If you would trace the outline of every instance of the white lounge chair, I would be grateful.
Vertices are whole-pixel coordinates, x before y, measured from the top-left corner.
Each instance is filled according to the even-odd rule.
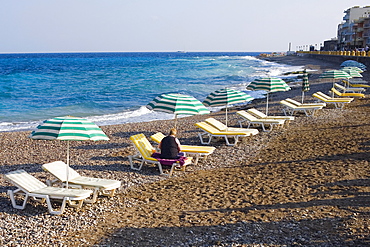
[[[106,196],[113,197],[116,189],[120,187],[121,183],[120,181],[114,180],[97,178],[81,176],[72,168],[68,167],[69,174],[68,179],[68,186],[73,188],[88,189],[92,189],[94,193],[91,200],[84,200],[88,203],[92,203],[96,202],[98,195],[101,194]],[[46,182],[50,187],[55,183],[60,183],[65,186],[67,179],[67,165],[62,161],[57,161],[42,165],[42,168],[47,171],[57,178],[54,180],[47,180]]]
[[[315,105],[307,106],[309,105],[302,106],[298,106],[288,101],[284,100],[280,101],[280,103],[283,107],[283,111],[285,115],[289,115],[291,116],[296,112],[304,112],[306,116],[313,116],[315,112],[316,111],[321,109],[324,107],[321,105]]]
[[[211,143],[213,137],[217,137],[224,138],[227,146],[232,146],[236,145],[241,137],[246,137],[257,134],[259,133],[257,129],[248,129],[245,131],[221,131],[216,128],[213,126],[205,122],[197,122],[199,123],[194,124],[204,132],[198,134],[199,137],[202,144],[210,144],[210,141]],[[230,143],[228,138],[232,138],[234,139],[234,143]],[[204,137],[208,138],[208,141],[205,140]]]
[[[14,190],[8,190],[8,194],[11,200],[12,205],[14,208],[23,210],[26,206],[29,197],[33,197],[37,201],[42,202],[46,201],[48,208],[50,214],[58,215],[63,213],[67,202],[71,207],[81,208],[84,201],[87,198],[92,194],[92,190],[75,189],[61,188],[48,186],[42,182],[37,179],[26,171],[22,169],[20,170],[13,171],[4,175],[4,178],[18,188]],[[52,206],[51,199],[58,199],[63,201],[59,210],[54,210]],[[17,205],[15,195],[24,195],[24,199],[22,205]],[[71,201],[76,201],[79,203],[74,203]]]
[[[263,131],[267,131],[265,126],[270,126],[269,130],[268,131],[270,131],[273,129],[273,126],[283,126],[285,121],[286,120],[278,119],[262,119],[258,118],[247,112],[243,110],[235,112],[243,119],[239,121],[240,127],[242,127],[243,122],[248,122],[248,124],[247,128],[248,128],[252,125],[259,125],[262,127]]]
[[[341,93],[362,93],[366,91],[366,89],[362,87],[348,87],[350,86],[346,87],[341,85],[337,83],[334,83],[334,87],[341,91],[343,92]]]
[[[250,108],[252,109],[248,109],[247,112],[256,117],[259,119],[264,119],[281,120],[285,120],[285,123],[289,123],[289,122],[294,120],[296,118],[293,116],[269,116],[258,110],[254,108]]]
[[[353,101],[355,99],[353,98],[333,98],[319,91],[311,95],[319,100],[324,102],[328,104],[335,104],[333,105],[337,108],[341,108],[341,109],[347,104]]]
[[[332,92],[336,95],[340,97],[353,97],[364,98],[365,96],[365,94],[361,93],[342,93],[339,91],[334,87],[332,89],[331,87],[331,92]]]
[[[297,106],[304,107],[314,107],[318,106],[319,107],[326,107],[326,103],[301,103],[293,99],[289,98],[285,99],[285,101],[287,101]]]
[[[211,125],[217,129],[221,132],[229,131],[230,132],[253,132],[258,133],[258,130],[254,130],[247,128],[229,127],[224,124],[221,122],[213,118],[208,118],[204,121],[207,123]]]

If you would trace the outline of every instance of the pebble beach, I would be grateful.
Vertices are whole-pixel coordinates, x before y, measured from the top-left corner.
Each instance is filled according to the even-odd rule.
[[[50,215],[45,204],[30,200],[26,208],[22,210],[13,209],[6,191],[15,188],[1,177],[0,182],[0,246],[370,246],[370,240],[370,141],[370,104],[368,90],[365,99],[357,99],[342,109],[337,109],[330,105],[319,111],[311,118],[298,113],[295,120],[285,127],[268,132],[261,132],[257,135],[246,138],[234,147],[226,146],[223,140],[211,142],[217,150],[205,160],[188,167],[185,172],[177,171],[172,177],[160,176],[157,167],[147,165],[140,171],[131,170],[127,156],[136,153],[129,139],[131,135],[142,133],[148,137],[157,132],[167,133],[174,124],[173,120],[159,121],[102,126],[103,131],[109,136],[110,141],[88,142],[70,142],[71,166],[82,175],[121,181],[121,187],[113,198],[101,196],[96,204],[84,204],[80,210],[66,206],[64,214],[57,216]],[[1,174],[22,168],[42,181],[53,178],[40,168],[42,164],[66,159],[66,142],[33,140],[27,137],[31,132],[0,132],[0,164]],[[333,83],[317,78],[325,69],[339,69],[340,64],[293,56],[264,58],[274,62],[305,67],[310,70],[310,91],[305,94],[305,103],[314,103],[313,92],[321,91],[327,94]],[[211,116],[221,121],[225,121],[225,111],[220,111],[208,115],[179,118],[178,125],[180,143],[190,145],[201,145],[198,136],[199,131],[194,124]],[[302,93],[300,84],[295,84],[289,92],[270,94],[269,115],[283,115],[279,101],[288,97],[300,101]],[[254,108],[264,111],[266,99],[257,99],[247,105],[229,110],[229,126],[239,127],[236,110]],[[365,72],[363,80],[370,81],[369,72]]]

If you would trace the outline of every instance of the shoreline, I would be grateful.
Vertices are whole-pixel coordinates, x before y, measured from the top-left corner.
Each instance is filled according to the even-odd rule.
[[[11,246],[10,241],[26,246],[38,244],[77,246],[87,245],[102,246],[233,246],[251,246],[260,244],[270,246],[318,243],[313,245],[321,246],[341,244],[344,240],[350,245],[365,246],[368,242],[370,220],[366,217],[370,212],[369,204],[370,186],[369,177],[370,171],[366,140],[370,135],[367,119],[369,96],[362,100],[357,100],[341,110],[330,107],[317,113],[315,117],[298,116],[288,127],[260,133],[233,147],[228,147],[222,142],[212,142],[217,149],[206,161],[202,161],[196,166],[190,166],[185,174],[177,171],[172,178],[160,177],[156,167],[144,166],[140,172],[130,170],[127,157],[135,151],[128,138],[134,134],[143,133],[148,137],[158,131],[166,133],[173,124],[172,120],[102,126],[103,131],[112,139],[108,142],[71,142],[71,166],[82,175],[121,180],[123,185],[112,200],[101,196],[96,204],[86,205],[79,211],[69,207],[62,216],[50,217],[44,204],[30,202],[24,210],[12,209],[6,190],[12,187],[2,179],[0,202],[3,208],[0,212],[0,225],[4,225],[0,245]],[[23,132],[1,132],[0,145],[4,147],[1,151],[1,173],[23,168],[43,181],[52,178],[41,169],[41,165],[57,160],[65,160],[65,143],[56,141],[38,141],[27,138],[29,131]],[[210,116],[224,121],[224,110],[210,115],[195,116],[178,119],[179,138],[182,144],[201,145],[194,124]],[[331,82],[322,82],[316,79],[321,70],[328,68],[332,65],[322,61],[303,61],[296,57],[295,66],[304,63],[308,67],[319,69],[312,77],[310,92],[305,96],[305,103],[313,102],[312,93],[319,91],[327,92],[331,86]],[[287,92],[271,94],[268,111],[272,115],[282,115],[279,101],[288,97],[300,99],[301,92],[298,86]],[[265,110],[265,99],[257,99],[245,107]],[[238,127],[235,111],[242,107],[230,109],[229,118],[230,126]],[[29,236],[25,230],[30,228],[34,232],[42,231],[45,236]],[[294,58],[287,58],[289,62],[294,63]],[[284,63],[284,58],[279,58],[280,63]]]

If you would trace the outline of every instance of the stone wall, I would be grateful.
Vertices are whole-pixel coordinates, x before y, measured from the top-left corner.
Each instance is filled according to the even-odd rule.
[[[299,54],[301,55],[310,57],[316,59],[320,59],[325,61],[336,62],[341,63],[347,60],[354,60],[360,62],[364,64],[369,68],[370,68],[370,57],[366,56],[350,56],[332,55],[316,54],[312,54],[302,53],[304,54]]]

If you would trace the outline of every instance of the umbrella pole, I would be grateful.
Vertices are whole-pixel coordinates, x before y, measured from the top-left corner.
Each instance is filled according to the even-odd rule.
[[[69,176],[69,142],[67,139],[67,159],[66,174],[66,188],[68,188]]]
[[[304,101],[304,91],[302,91],[302,105]]]
[[[177,126],[177,114],[175,114],[175,123],[174,128],[178,127]]]
[[[226,105],[226,129],[228,125],[228,105]]]
[[[269,97],[269,93],[267,93],[267,97],[266,108],[266,117],[268,114],[268,107]]]

